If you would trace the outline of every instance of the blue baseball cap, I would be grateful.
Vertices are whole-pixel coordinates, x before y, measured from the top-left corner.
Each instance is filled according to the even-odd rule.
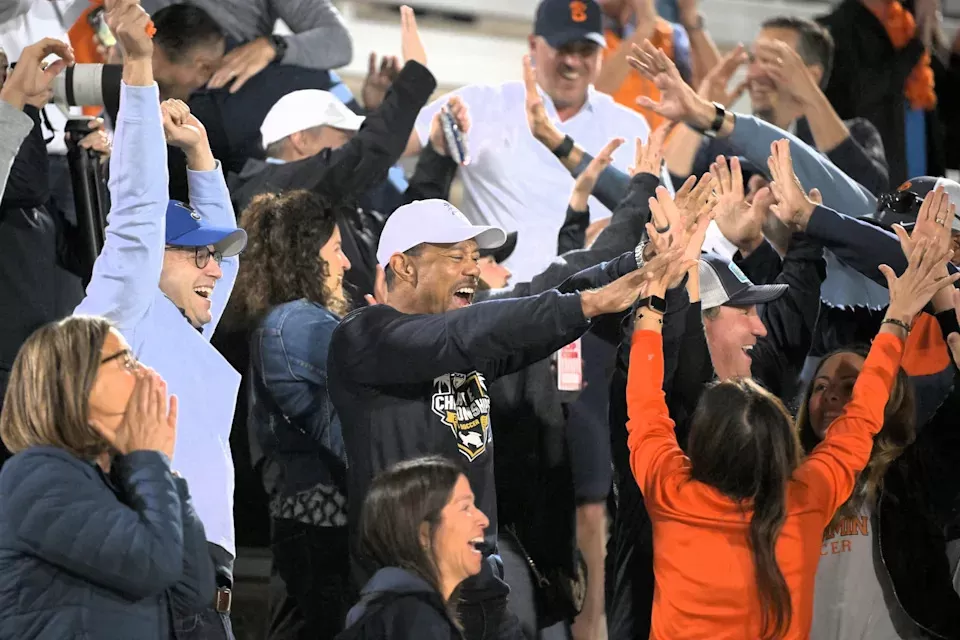
[[[176,200],[170,200],[166,212],[166,242],[167,246],[184,247],[197,247],[211,245],[225,257],[230,257],[238,254],[244,249],[247,242],[247,235],[244,230],[233,227],[218,227],[208,224],[201,214],[188,205]]]

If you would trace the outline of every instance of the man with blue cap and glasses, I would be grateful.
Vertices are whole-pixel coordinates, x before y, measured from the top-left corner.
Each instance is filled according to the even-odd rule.
[[[176,638],[233,638],[229,617],[235,548],[232,508],[235,475],[228,441],[241,377],[209,342],[231,294],[239,268],[238,255],[246,243],[246,233],[238,228],[219,162],[212,156],[204,127],[181,101],[160,102],[151,63],[153,44],[145,28],[148,18],[135,0],[116,0],[107,4],[108,18],[125,52],[120,109],[117,119],[109,185],[113,205],[107,219],[106,238],[84,298],[74,313],[105,316],[113,322],[128,341],[137,359],[161,374],[179,400],[179,425],[172,467],[188,481],[194,505],[205,529],[211,557],[216,569],[218,590],[203,613],[180,611],[171,603]],[[187,157],[190,204],[168,200],[167,143],[182,148]]]

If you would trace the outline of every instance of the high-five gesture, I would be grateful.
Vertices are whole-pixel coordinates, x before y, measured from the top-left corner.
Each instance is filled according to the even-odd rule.
[[[405,61],[416,61],[425,67],[427,63],[427,58],[425,50],[420,37],[414,12],[411,7],[405,5],[400,8],[401,16],[401,50],[402,56]]]
[[[639,173],[646,173],[656,177],[660,176],[662,163],[664,143],[673,126],[673,123],[663,123],[649,135],[646,145],[640,138],[636,138],[635,156],[634,163],[628,170],[631,177]]]
[[[949,275],[942,275],[943,265],[954,253],[950,250],[937,249],[931,246],[930,240],[923,238],[915,242],[907,254],[904,246],[908,262],[907,268],[899,278],[888,265],[880,265],[880,270],[886,278],[890,295],[890,304],[887,310],[886,319],[891,320],[897,325],[911,326],[915,317],[939,290],[956,282],[960,277],[960,273]]]
[[[743,80],[732,89],[728,88],[732,78],[739,68],[747,62],[749,57],[742,44],[738,44],[734,49],[721,59],[719,63],[705,75],[698,89],[698,95],[706,100],[719,103],[729,108],[740,98],[748,86],[748,80]]]
[[[536,75],[530,55],[524,55],[523,60],[523,79],[525,90],[525,106],[527,121],[532,135],[538,140],[546,144],[558,138],[562,140],[562,136],[550,120],[537,86]]]
[[[612,154],[626,141],[621,138],[615,138],[607,143],[600,153],[593,158],[586,168],[576,179],[569,204],[570,208],[576,211],[586,211],[589,198],[602,171],[612,163]]]
[[[54,78],[69,65],[74,65],[74,51],[68,44],[51,38],[44,39],[25,48],[22,52],[16,66],[0,90],[0,98],[20,110],[26,104],[45,99],[50,93]],[[56,55],[59,59],[44,65],[43,60],[51,55]]]
[[[673,278],[677,272],[684,273],[697,263],[683,257],[684,249],[676,246],[646,263],[643,268],[626,275],[599,289],[581,293],[581,303],[584,316],[588,318],[625,311],[631,307],[637,299],[643,296],[653,284],[667,277]]]
[[[950,248],[952,227],[956,214],[956,206],[950,202],[948,195],[942,187],[938,188],[926,196],[922,204],[913,230],[910,234],[899,224],[893,225],[893,229],[900,240],[904,252],[907,256],[912,252],[917,241],[923,238],[927,238],[930,248],[935,252],[945,252]]]
[[[724,237],[735,245],[744,257],[753,252],[763,241],[763,226],[766,219],[766,211],[760,207],[753,207],[745,199],[744,187],[740,162],[736,156],[732,157],[729,162],[722,156],[718,156],[710,168],[718,198],[716,209],[716,222]]]
[[[794,172],[789,141],[784,138],[772,143],[768,165],[773,181],[769,186],[778,204],[771,206],[771,211],[788,227],[794,231],[804,231],[816,206],[823,202],[819,190],[813,189],[808,193],[804,192],[802,185]]]

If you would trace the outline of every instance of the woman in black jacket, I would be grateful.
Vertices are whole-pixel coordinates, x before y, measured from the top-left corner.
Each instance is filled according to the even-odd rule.
[[[0,421],[2,441],[14,454],[0,471],[0,638],[139,640],[168,640],[170,633],[168,606],[185,613],[199,612],[214,602],[214,569],[207,551],[204,530],[190,502],[186,482],[170,470],[176,430],[176,400],[167,405],[166,385],[156,373],[139,365],[121,335],[103,318],[76,316],[41,327],[25,342],[14,363]]]
[[[363,588],[361,601],[349,612],[346,631],[337,637],[341,640],[368,638],[382,640],[462,639],[462,635],[455,611],[455,593],[463,580],[480,572],[482,555],[478,549],[489,520],[475,505],[469,482],[456,463],[439,456],[429,456],[399,463],[373,480],[363,506],[360,524],[360,555],[376,572]]]

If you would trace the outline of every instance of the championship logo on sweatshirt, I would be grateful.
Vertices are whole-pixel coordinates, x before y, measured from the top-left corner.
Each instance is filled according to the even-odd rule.
[[[451,429],[453,436],[457,438],[458,449],[471,462],[484,452],[489,438],[489,419],[490,401],[484,379],[478,372],[468,374],[454,373],[441,376],[434,380],[434,391],[431,404],[433,412],[438,415],[443,423]]]

